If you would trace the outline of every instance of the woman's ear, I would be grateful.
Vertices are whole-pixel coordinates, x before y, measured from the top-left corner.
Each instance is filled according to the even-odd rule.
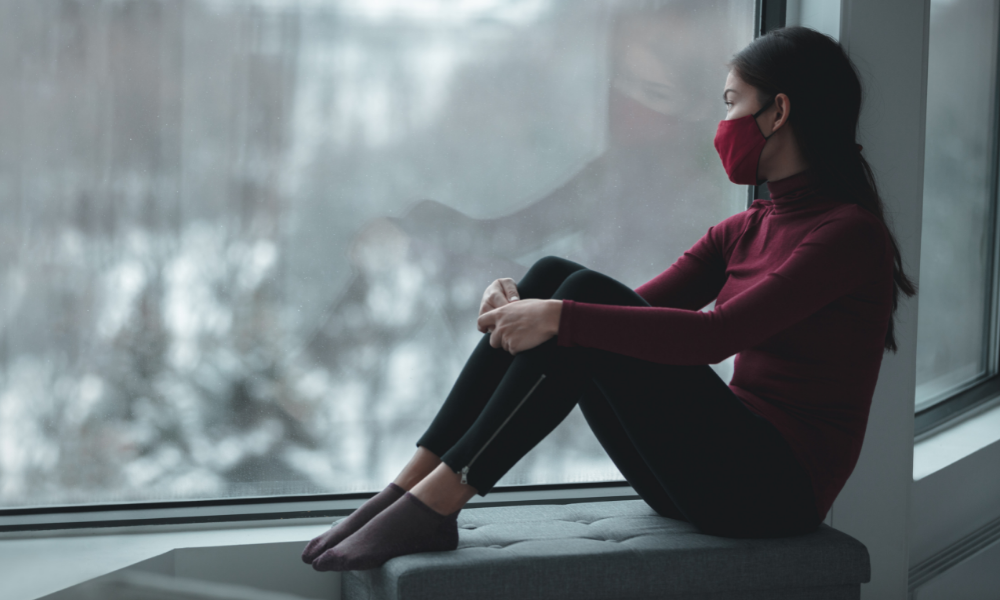
[[[791,108],[789,97],[785,93],[780,93],[775,96],[774,102],[775,112],[774,121],[772,125],[772,134],[782,127],[788,120]]]

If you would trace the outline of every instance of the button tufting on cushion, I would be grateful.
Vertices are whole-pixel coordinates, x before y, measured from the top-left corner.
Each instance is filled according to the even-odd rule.
[[[869,557],[864,545],[849,536],[822,524],[817,532],[798,537],[752,540],[715,537],[699,533],[693,525],[660,516],[641,499],[561,505],[527,505],[464,509],[459,515],[459,545],[456,551],[414,554],[395,558],[376,570],[346,572],[341,580],[343,600],[508,600],[607,600],[625,598],[632,600],[725,598],[729,600],[788,600],[806,598],[829,600],[859,599],[860,584],[870,579]],[[504,553],[475,553],[476,548],[505,549]],[[582,536],[579,524],[589,525]]]

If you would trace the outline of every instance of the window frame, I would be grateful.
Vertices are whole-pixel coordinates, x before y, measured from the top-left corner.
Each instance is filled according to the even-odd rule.
[[[774,29],[786,27],[787,0],[757,0],[755,12],[755,23],[754,40]],[[766,182],[759,185],[748,185],[748,196],[746,204],[747,209],[756,199],[769,200],[770,196]]]
[[[915,411],[914,432],[916,442],[944,428],[978,408],[1000,398],[1000,238],[1000,167],[1000,14],[994,24],[994,33],[997,37],[994,58],[993,114],[990,129],[992,136],[989,161],[991,172],[989,176],[989,194],[990,202],[987,220],[990,230],[988,234],[990,247],[987,256],[987,263],[984,275],[988,278],[985,321],[987,329],[983,342],[982,355],[985,359],[986,369],[985,373],[943,394],[929,406]]]
[[[48,506],[0,509],[0,538],[41,535],[62,530],[105,530],[109,528],[131,532],[148,528],[209,526],[213,524],[253,522],[260,526],[293,520],[294,524],[306,524],[313,521],[321,522],[348,514],[378,492],[204,499],[184,501],[144,502]],[[598,482],[497,486],[491,491],[489,499],[474,497],[469,503],[478,507],[503,506],[526,504],[561,504],[590,501],[607,501],[636,499],[640,497],[626,480]],[[755,0],[754,39],[773,29],[785,26],[786,0]],[[765,186],[748,186],[748,207],[757,193],[767,194]]]

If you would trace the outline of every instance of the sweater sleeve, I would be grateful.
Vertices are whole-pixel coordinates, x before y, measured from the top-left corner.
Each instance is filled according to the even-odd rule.
[[[559,345],[592,347],[664,364],[689,365],[717,363],[734,354],[757,345],[779,332],[805,318],[864,283],[882,275],[888,249],[884,227],[876,220],[848,210],[824,221],[808,234],[783,263],[778,264],[757,283],[709,312],[665,307],[633,307],[593,304],[564,300],[557,339]]]

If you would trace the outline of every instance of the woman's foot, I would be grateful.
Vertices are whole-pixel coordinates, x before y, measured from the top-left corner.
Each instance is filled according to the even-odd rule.
[[[312,563],[316,558],[360,529],[373,518],[394,503],[405,494],[406,490],[395,483],[390,483],[385,489],[374,496],[343,520],[333,526],[326,532],[310,541],[305,548],[302,554],[302,560],[307,564]]]
[[[334,571],[361,570],[379,567],[391,558],[413,553],[454,550],[458,544],[457,517],[461,509],[445,515],[439,513],[408,491],[402,498],[377,515],[352,535],[334,547],[327,550],[312,562],[313,568],[319,571]]]

